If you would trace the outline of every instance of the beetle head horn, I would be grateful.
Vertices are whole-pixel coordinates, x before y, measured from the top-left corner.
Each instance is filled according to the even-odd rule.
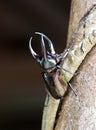
[[[41,67],[46,68],[49,66],[48,63],[47,58],[45,45],[43,37],[43,35],[41,35],[41,43],[42,55],[40,56],[33,50],[31,42],[32,42],[32,37],[30,38],[29,43],[29,48],[31,53],[33,57],[41,66]]]
[[[40,57],[33,49],[31,44],[32,38],[32,36],[29,41],[29,48],[31,53],[33,57],[33,58],[37,60],[37,62],[40,62]]]
[[[53,55],[55,55],[56,54],[54,49],[52,41],[45,35],[44,34],[39,32],[35,32],[35,34],[37,34],[41,36],[41,44],[42,54],[43,58],[42,56],[43,60],[43,64],[42,62],[43,69],[44,67],[46,69],[51,67],[50,64],[50,63],[54,62],[56,60],[53,59]],[[49,51],[45,49],[47,48],[45,46],[44,37],[45,39],[48,43],[49,47]],[[49,58],[49,56],[50,56],[50,57]],[[50,61],[51,59],[51,62]]]
[[[37,60],[36,61],[40,64],[42,68],[46,69],[50,67],[50,63],[49,59],[50,61],[49,54],[50,56],[55,54],[55,51],[53,45],[51,41],[47,36],[42,33],[38,32],[35,32],[35,34],[39,34],[41,37],[41,47],[42,53],[41,51],[42,55],[40,57],[33,49],[31,44],[32,38],[33,37],[30,38],[29,43],[29,48],[33,57],[35,57],[33,58]],[[45,46],[44,37],[46,41],[47,39],[49,47],[50,51],[47,51]]]
[[[42,44],[42,40],[43,38],[43,43],[44,41],[43,37],[48,41],[49,49],[50,49],[50,53],[54,55],[56,53],[54,49],[52,41],[45,35],[44,34],[39,32],[35,32],[35,34],[39,34],[42,38],[41,40],[41,44]]]

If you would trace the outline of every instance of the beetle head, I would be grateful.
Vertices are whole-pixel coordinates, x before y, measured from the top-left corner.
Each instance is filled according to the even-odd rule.
[[[33,37],[30,38],[29,43],[29,48],[33,57],[35,58],[33,59],[37,59],[36,60],[40,65],[43,69],[48,69],[53,67],[57,64],[58,60],[57,56],[58,58],[58,54],[56,54],[51,40],[45,35],[44,34],[39,32],[36,32],[34,33],[40,35],[41,39],[41,55],[38,55],[33,49],[31,44],[32,38]],[[45,43],[44,39],[48,42],[49,50],[46,49]]]

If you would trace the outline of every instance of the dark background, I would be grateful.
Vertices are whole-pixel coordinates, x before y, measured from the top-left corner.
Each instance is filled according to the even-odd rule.
[[[43,80],[41,76],[41,71],[42,71],[39,66],[34,60],[31,55],[28,47],[28,43],[31,36],[33,36],[35,31],[39,31],[44,33],[45,34],[53,41],[55,48],[55,49],[58,53],[62,52],[66,44],[66,38],[68,25],[68,21],[70,8],[70,0],[56,0],[7,0],[1,0],[0,3],[0,130],[9,130],[7,129],[14,130],[40,130],[43,107],[46,93],[44,88],[44,84]]]

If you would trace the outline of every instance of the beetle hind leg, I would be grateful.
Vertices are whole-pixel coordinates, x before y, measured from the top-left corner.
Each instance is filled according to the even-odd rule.
[[[73,87],[71,83],[68,82],[68,85],[71,89],[77,98],[77,96],[78,96]]]

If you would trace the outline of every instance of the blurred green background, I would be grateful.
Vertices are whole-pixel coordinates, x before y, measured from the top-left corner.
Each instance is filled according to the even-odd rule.
[[[70,7],[70,0],[65,0],[67,1],[61,0],[58,1],[54,0],[0,0],[0,130],[9,130],[7,129],[14,130],[40,130],[41,126],[41,121],[44,102],[46,94],[44,86],[44,82],[41,75],[42,70],[39,66],[34,60],[31,55],[28,47],[28,43],[31,36],[33,36],[35,31],[39,31],[44,33],[45,34],[53,41],[55,48],[56,52],[60,53],[61,52],[62,52],[66,44],[66,39],[68,24],[69,15]]]

